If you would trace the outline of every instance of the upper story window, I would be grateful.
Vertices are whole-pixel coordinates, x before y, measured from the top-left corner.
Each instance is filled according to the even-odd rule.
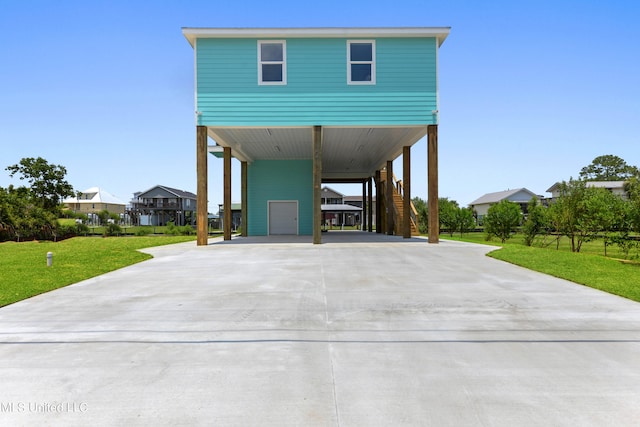
[[[272,41],[258,41],[258,85],[282,85],[286,84],[286,41],[270,40]]]
[[[347,68],[348,84],[376,84],[375,40],[358,40],[356,41],[347,41]]]

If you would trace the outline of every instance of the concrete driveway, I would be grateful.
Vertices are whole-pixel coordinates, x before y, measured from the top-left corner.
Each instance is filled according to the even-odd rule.
[[[185,426],[197,425],[248,426],[640,426],[640,304],[485,257],[491,247],[446,241],[431,246],[423,240],[357,233],[329,232],[321,245],[311,245],[308,238],[212,240],[206,248],[191,243],[148,249],[154,259],[0,309],[0,425]]]

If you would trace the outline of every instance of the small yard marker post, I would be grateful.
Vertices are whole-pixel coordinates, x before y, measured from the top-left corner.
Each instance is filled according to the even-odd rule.
[[[52,260],[53,256],[52,252],[47,252],[47,266],[50,267],[52,266]]]

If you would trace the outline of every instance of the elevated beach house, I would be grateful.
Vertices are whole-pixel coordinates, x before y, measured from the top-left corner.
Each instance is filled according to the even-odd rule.
[[[429,242],[438,243],[437,187],[438,51],[451,30],[447,27],[427,28],[183,28],[182,32],[195,51],[195,108],[197,159],[197,205],[198,245],[207,245],[207,164],[209,152],[224,159],[224,205],[231,205],[231,158],[235,157],[241,164],[242,189],[243,235],[288,234],[311,235],[314,243],[321,243],[321,183],[361,183],[370,201],[376,186],[376,231],[411,237],[410,174],[410,147],[426,135],[428,156]],[[402,180],[393,180],[392,161],[401,155],[404,159]],[[367,230],[372,231],[373,204],[368,202],[369,211],[363,215]],[[231,239],[231,232],[225,228],[225,238]],[[232,209],[224,209],[225,216]]]

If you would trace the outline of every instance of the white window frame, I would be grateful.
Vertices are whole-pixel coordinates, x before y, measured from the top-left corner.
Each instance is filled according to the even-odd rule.
[[[257,51],[258,49],[258,85],[287,85],[287,68],[286,45],[286,40],[258,40]],[[283,52],[283,56],[282,61],[262,61],[261,55],[263,50],[261,48],[262,44],[282,44]],[[282,64],[282,81],[263,81],[262,72],[262,64]]]
[[[376,85],[376,47],[375,40],[347,40],[347,84],[352,85]],[[356,44],[362,44],[367,43],[371,44],[372,48],[372,61],[351,61],[351,43]],[[351,74],[351,64],[371,64],[371,81],[352,81]]]

